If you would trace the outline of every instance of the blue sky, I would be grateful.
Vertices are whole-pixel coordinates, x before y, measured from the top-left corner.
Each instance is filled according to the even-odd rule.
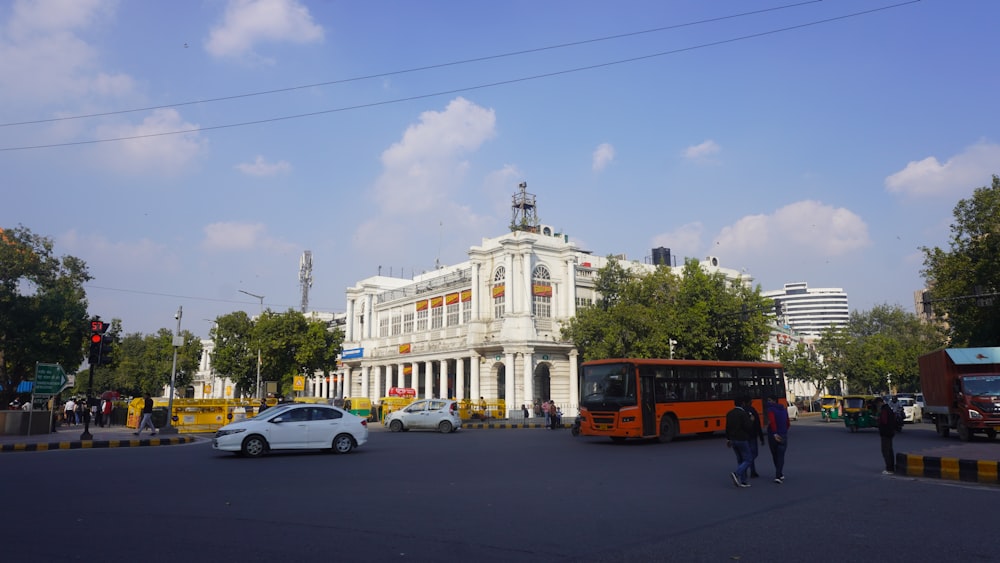
[[[0,228],[22,224],[54,240],[57,253],[85,259],[94,278],[87,286],[91,313],[122,320],[128,333],[176,327],[172,315],[183,305],[182,328],[207,337],[211,318],[240,309],[256,314],[260,303],[238,291],[265,295],[264,306],[281,310],[299,307],[298,264],[303,250],[311,250],[314,263],[310,309],[342,312],[345,288],[378,272],[404,277],[464,260],[469,247],[507,231],[512,196],[522,180],[537,197],[540,222],[560,229],[585,250],[643,260],[659,245],[682,257],[718,256],[723,266],[745,270],[767,291],[790,281],[845,289],[854,311],[886,303],[912,308],[912,292],[922,286],[920,246],[946,246],[955,203],[1000,173],[999,45],[995,39],[1000,3],[989,0],[890,0],[544,1],[467,2],[251,0],[151,1],[56,0],[0,3]]]

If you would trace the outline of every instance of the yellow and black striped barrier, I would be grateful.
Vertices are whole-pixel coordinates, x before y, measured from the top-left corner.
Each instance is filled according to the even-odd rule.
[[[972,460],[942,457],[917,455],[898,453],[896,459],[895,474],[917,477],[935,478],[968,482],[995,484],[1000,484],[1000,462],[996,461]]]
[[[29,451],[41,451],[110,448],[125,447],[138,447],[172,445],[185,444],[194,442],[196,438],[187,436],[182,437],[161,438],[156,437],[114,440],[85,440],[30,443],[13,443],[0,445],[0,452]]]

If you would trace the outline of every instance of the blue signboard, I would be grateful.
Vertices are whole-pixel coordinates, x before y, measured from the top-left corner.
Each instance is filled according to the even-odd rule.
[[[341,360],[360,358],[364,357],[363,356],[363,348],[353,348],[349,349],[342,349]]]

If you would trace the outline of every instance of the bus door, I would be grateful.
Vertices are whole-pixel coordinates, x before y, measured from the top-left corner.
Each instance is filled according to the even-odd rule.
[[[642,416],[642,436],[653,436],[657,435],[656,405],[656,400],[654,386],[654,378],[653,374],[646,375],[641,373],[639,380],[640,380],[640,405]]]

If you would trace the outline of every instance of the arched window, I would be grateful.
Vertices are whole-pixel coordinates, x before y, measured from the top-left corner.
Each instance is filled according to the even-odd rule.
[[[494,318],[498,319],[504,317],[505,297],[505,268],[501,266],[496,269],[493,278],[492,289],[492,293],[494,308]]]
[[[532,277],[532,311],[534,316],[540,318],[547,318],[551,317],[552,285],[549,270],[543,265],[539,265],[534,269]]]

